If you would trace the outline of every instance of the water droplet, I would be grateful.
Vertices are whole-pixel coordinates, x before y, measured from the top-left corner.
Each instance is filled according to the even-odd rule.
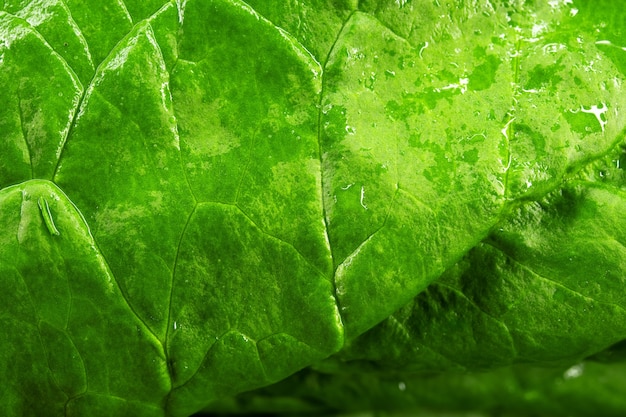
[[[548,24],[545,22],[541,22],[539,23],[535,23],[532,28],[531,31],[531,35],[534,39],[540,35],[545,32],[548,28]]]
[[[582,376],[584,369],[584,364],[581,363],[573,366],[566,370],[563,376],[566,380],[577,378],[581,376]]]
[[[419,57],[422,58],[424,57],[422,55],[424,51],[429,45],[429,42],[426,41],[422,47],[420,49],[418,53]]]
[[[605,119],[606,116],[602,116],[607,112],[608,109],[605,103],[601,103],[602,107],[600,108],[596,105],[592,105],[589,109],[585,109],[583,105],[580,109],[583,113],[589,113],[594,115],[598,121],[600,125],[602,131],[604,132],[605,126],[608,122]]]
[[[365,190],[364,186],[361,187],[360,198],[360,204],[366,211],[368,208],[364,202],[365,194]]]
[[[552,54],[557,52],[560,50],[565,48],[565,45],[556,43],[548,43],[550,44],[546,44],[543,48],[543,52],[546,54]]]
[[[375,72],[371,72],[368,78],[365,79],[364,83],[365,87],[371,90],[375,89],[374,88],[374,85],[376,80],[376,76]]]

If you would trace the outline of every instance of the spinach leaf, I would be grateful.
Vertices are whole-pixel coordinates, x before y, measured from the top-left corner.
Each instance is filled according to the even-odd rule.
[[[607,2],[601,12],[589,1],[522,2],[356,1],[124,0],[5,0],[0,6],[0,89],[5,99],[0,112],[0,276],[8,290],[0,316],[10,332],[0,346],[0,373],[11,381],[1,392],[9,414],[190,415],[213,401],[276,382],[311,364],[368,360],[390,369],[475,369],[528,361],[561,365],[597,353],[624,337],[619,292],[621,285],[621,185],[587,177],[622,141],[625,67],[620,44],[623,13]],[[600,259],[612,272],[589,283],[589,258]],[[534,294],[524,308],[515,310],[514,294]],[[545,306],[550,321],[533,320],[533,313]],[[569,342],[553,331],[564,318]],[[460,314],[472,318],[472,324],[454,319]],[[609,238],[596,242],[598,232]]]
[[[529,202],[519,207],[484,240],[412,301],[375,327],[347,344],[341,352],[275,385],[216,402],[206,409],[212,413],[225,414],[260,411],[290,414],[294,409],[304,413],[324,414],[386,411],[385,415],[497,415],[521,415],[584,416],[595,413],[619,416],[625,408],[622,384],[626,333],[624,325],[624,221],[621,214],[626,206],[625,179],[621,168],[624,152],[623,144],[602,159],[589,164],[578,177],[539,201]]]
[[[47,180],[30,180],[18,185],[7,187],[0,191],[0,218],[5,227],[0,237],[0,275],[3,279],[2,322],[5,332],[0,344],[2,355],[2,372],[6,379],[2,389],[3,406],[9,415],[73,415],[98,414],[155,416],[163,414],[160,408],[171,387],[165,364],[166,356],[163,346],[152,332],[141,322],[123,296],[81,213],[57,186]]]
[[[626,338],[625,316],[626,312],[621,290],[624,284],[624,224],[620,214],[626,207],[626,197],[622,190],[595,183],[576,181],[538,202],[532,202],[518,209],[513,217],[500,225],[485,241],[474,248],[456,265],[450,269],[411,302],[376,327],[355,340],[342,354],[342,361],[363,360],[376,369],[402,369],[415,371],[478,370],[520,363],[569,366]],[[379,340],[393,341],[391,350],[381,346]]]
[[[209,408],[213,416],[240,415],[244,413],[267,412],[276,415],[324,415],[373,417],[379,415],[394,417],[411,416],[429,416],[482,417],[495,416],[512,417],[528,415],[564,417],[568,416],[583,417],[600,413],[607,416],[621,416],[626,406],[624,399],[624,363],[612,364],[585,362],[568,367],[546,368],[538,366],[503,367],[486,372],[469,373],[461,372],[421,375],[407,373],[382,375],[363,372],[343,372],[333,373],[305,370],[276,385],[241,395],[235,399],[223,400]]]

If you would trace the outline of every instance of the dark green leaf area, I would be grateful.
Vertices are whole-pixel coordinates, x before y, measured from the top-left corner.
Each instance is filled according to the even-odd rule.
[[[195,1],[186,4],[183,36],[180,41],[179,58],[171,76],[173,97],[181,138],[181,151],[190,185],[198,201],[211,201],[237,205],[264,230],[295,246],[305,257],[330,276],[332,269],[322,217],[319,158],[317,135],[318,112],[315,105],[319,99],[321,69],[308,52],[283,32],[240,3]]]
[[[626,273],[624,262],[626,237],[624,233],[626,222],[621,214],[626,203],[623,191],[588,182],[575,182],[541,202],[531,204],[523,209],[506,225],[494,232],[489,241],[518,263],[526,265],[537,275],[556,279],[564,288],[597,303],[620,308],[624,300],[620,293]]]
[[[334,298],[331,282],[291,246],[265,233],[235,206],[212,203],[200,203],[190,220],[180,247],[173,287],[171,325],[168,340],[168,351],[173,364],[175,389],[171,399],[172,410],[198,410],[209,400],[274,382],[315,360],[319,360],[340,348],[343,344],[341,324]]]
[[[447,284],[437,281],[424,290],[416,299],[347,346],[338,356],[343,360],[351,362],[357,360],[353,365],[355,369],[361,367],[377,372],[385,372],[395,369],[402,369],[408,372],[455,370],[489,368],[509,364],[516,355],[515,348],[506,325],[497,318],[484,312],[470,299],[457,289]],[[378,342],[382,338],[395,341],[383,349]]]
[[[0,130],[2,137],[0,144],[0,188],[33,178],[42,178],[51,179],[61,149],[63,145],[82,92],[82,87],[78,79],[60,55],[24,20],[0,11],[0,91],[2,91],[3,104],[0,110]]]
[[[472,249],[465,258],[406,306],[377,327],[359,338],[340,355],[344,360],[360,359],[370,361],[379,369],[443,370],[456,367],[474,369],[523,362],[552,364],[573,362],[596,353],[625,338],[626,334],[623,288],[626,271],[624,267],[626,223],[621,215],[626,204],[626,198],[621,192],[582,181],[555,193],[545,200],[527,205],[519,209],[510,221],[502,223],[486,242]],[[380,347],[376,340],[396,340],[391,349]]]
[[[186,181],[180,158],[180,144],[169,89],[169,75],[150,25],[145,23],[137,26],[100,67],[88,90],[62,156],[55,179],[81,208],[103,253],[126,296],[142,319],[163,339],[166,332],[172,274],[179,240],[186,221],[195,203]]]
[[[511,20],[509,16],[513,8],[510,2],[496,2],[486,3],[479,0],[471,0],[460,3],[444,2],[434,2],[426,0],[367,0],[359,2],[359,9],[373,15],[396,34],[404,38],[416,47],[433,47],[433,42],[454,44],[452,42],[462,43],[466,41],[479,40],[482,44],[482,38],[491,37],[496,41],[498,31],[507,28]],[[459,54],[471,53],[473,49],[453,48],[442,53]],[[448,65],[447,61],[441,64]]]
[[[167,415],[161,406],[127,399],[123,397],[106,395],[91,393],[87,393],[68,403],[66,407],[64,416],[73,417],[79,417],[87,415],[96,416],[122,416],[145,417],[163,417]]]
[[[156,339],[131,310],[120,292],[81,215],[60,189],[48,181],[35,180],[3,189],[0,193],[0,218],[7,226],[0,235],[0,271],[5,289],[2,302],[5,307],[2,317],[3,325],[9,330],[1,344],[4,372],[8,379],[3,383],[4,412],[8,415],[63,413],[53,409],[81,401],[84,396],[98,395],[106,402],[115,397],[152,409],[155,416],[154,404],[162,404],[170,386],[163,349]],[[21,370],[11,378],[12,369]],[[33,401],[34,395],[46,401]]]
[[[626,381],[624,364],[603,364],[583,362],[559,367],[522,366],[500,368],[485,373],[447,372],[435,374],[391,374],[383,375],[366,372],[352,373],[349,369],[339,368],[330,373],[305,370],[275,385],[214,404],[208,411],[213,415],[227,416],[261,412],[274,415],[355,415],[371,417],[380,416],[449,416],[468,417],[491,416],[514,417],[527,415],[569,417],[586,417],[592,415],[620,417],[626,407]]]
[[[605,350],[589,357],[588,360],[592,361],[596,361],[602,363],[616,363],[623,362],[626,358],[626,338],[614,344]]]
[[[366,13],[356,12],[345,25],[326,64],[321,111],[321,144],[323,151],[324,194],[329,236],[336,268],[336,280],[345,321],[352,334],[358,334],[407,302],[410,294],[416,294],[487,233],[503,204],[506,143],[501,124],[510,98],[491,86],[480,94],[470,90],[459,72],[452,83],[453,75],[432,69],[440,65],[440,56],[428,56],[426,51],[419,51]],[[496,118],[486,111],[499,102]],[[467,110],[461,117],[454,116],[460,109]],[[477,59],[484,64],[485,56]]]

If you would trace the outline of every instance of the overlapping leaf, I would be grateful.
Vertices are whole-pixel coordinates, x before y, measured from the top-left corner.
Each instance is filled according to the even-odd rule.
[[[571,365],[626,338],[624,299],[622,295],[625,274],[623,261],[626,226],[620,216],[626,206],[622,189],[587,182],[574,182],[545,200],[530,203],[517,211],[512,219],[500,225],[486,241],[472,249],[464,259],[410,303],[374,329],[359,338],[344,353],[344,360],[364,360],[375,364],[376,369],[404,369],[438,371],[450,369],[473,370],[522,363]],[[394,340],[393,349],[381,348],[379,340]]]
[[[559,360],[589,354],[617,339],[619,332],[579,337],[569,353],[555,352],[554,323],[537,323],[529,318],[533,309],[511,311],[510,293],[522,291],[553,297],[552,284],[570,276],[556,309],[583,327],[587,303],[615,321],[622,312],[616,300],[599,300],[572,285],[582,281],[559,266],[562,259],[537,249],[543,258],[528,248],[529,217],[564,231],[547,235],[540,244],[552,249],[571,238],[621,225],[609,213],[621,204],[620,194],[595,186],[573,203],[585,213],[572,213],[572,222],[589,222],[567,231],[557,220],[563,204],[545,216],[514,209],[520,200],[539,200],[588,163],[612,149],[623,129],[622,64],[615,52],[615,31],[602,31],[600,17],[570,2],[551,2],[545,6],[470,1],[462,5],[426,1],[332,2],[249,2],[231,0],[151,2],[15,1],[5,1],[0,16],[0,84],[6,101],[0,112],[0,179],[3,228],[0,252],[2,279],[16,287],[4,316],[15,333],[2,347],[5,375],[13,373],[6,359],[24,346],[18,365],[34,360],[36,372],[4,388],[13,414],[29,410],[20,393],[36,388],[41,400],[60,413],[131,413],[189,415],[211,400],[274,382],[341,349],[346,339],[353,340],[412,299],[449,269],[436,285],[390,327],[428,345],[426,365],[447,369],[465,361],[475,367],[524,360]],[[458,307],[476,317],[474,331],[455,332],[454,353],[441,335]],[[475,246],[511,216],[511,231]],[[454,273],[449,268],[466,254],[478,262]],[[399,342],[394,348],[411,362],[413,351]],[[43,276],[54,283],[52,292],[40,284]],[[354,342],[353,347],[380,331],[376,329]],[[601,289],[602,297],[612,297],[614,287]],[[485,344],[496,346],[485,355],[478,351]],[[478,267],[490,280],[474,279]],[[609,221],[594,224],[596,213]],[[592,246],[591,252],[616,248]],[[608,213],[597,204],[613,204]],[[128,357],[142,357],[128,366]]]

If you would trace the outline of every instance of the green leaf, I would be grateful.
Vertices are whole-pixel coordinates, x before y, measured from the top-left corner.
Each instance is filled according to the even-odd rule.
[[[78,106],[83,87],[79,80],[67,63],[27,21],[0,11],[0,29],[1,43],[0,62],[2,66],[0,73],[0,83],[3,93],[3,105],[0,111],[0,130],[3,136],[0,146],[0,186],[5,186],[35,178],[50,178],[71,127],[73,113]]]
[[[622,292],[626,275],[623,260],[626,255],[624,231],[626,227],[621,214],[626,207],[626,195],[623,190],[603,182],[575,181],[541,201],[529,203],[516,210],[510,219],[500,224],[486,240],[471,250],[458,264],[451,268],[416,298],[382,323],[357,339],[339,355],[343,361],[368,361],[381,370],[443,371],[454,368],[476,370],[518,363],[529,363],[549,365],[575,363],[626,338],[626,312]],[[390,346],[380,344],[380,340],[391,342]]]
[[[466,119],[447,119],[454,108],[487,106],[486,98],[463,91],[466,87],[459,85],[457,91],[430,110],[419,103],[427,95],[438,95],[433,89],[437,81],[428,82],[426,87],[419,86],[430,64],[423,62],[419,51],[368,15],[356,12],[344,26],[326,65],[325,85],[322,99],[321,142],[325,172],[326,213],[335,264],[338,295],[350,334],[358,334],[403,304],[407,295],[417,293],[443,272],[444,268],[479,240],[494,223],[504,203],[503,195],[505,138],[500,131],[500,123],[486,120],[480,114],[468,115]],[[474,155],[469,162],[463,159],[469,154]]]
[[[444,417],[487,417],[495,415],[509,417],[529,415],[564,417],[569,416],[583,417],[596,414],[620,416],[626,406],[624,399],[624,364],[602,364],[591,362],[583,362],[570,366],[551,368],[528,365],[521,367],[505,367],[487,372],[471,373],[451,372],[432,375],[398,374],[381,375],[364,372],[325,373],[305,370],[278,384],[214,404],[206,411],[211,415],[229,416],[263,412],[284,415],[388,416],[392,417],[421,416]]]
[[[164,415],[161,407],[170,389],[165,353],[159,341],[137,317],[122,295],[81,214],[63,192],[49,181],[32,180],[0,190],[0,218],[5,227],[0,238],[0,271],[5,289],[2,298],[2,323],[6,333],[0,344],[2,363],[0,370],[6,379],[3,390],[6,408],[11,415],[49,414],[62,415],[65,408],[72,416],[108,408],[119,402],[145,416]],[[44,224],[52,220],[58,233],[52,234]],[[39,208],[38,201],[46,201],[45,215]]]
[[[307,52],[268,22],[260,23],[258,15],[241,4],[189,2],[184,9],[185,29],[175,50],[168,49],[168,28],[177,28],[179,11],[171,4],[148,21],[135,27],[100,66],[87,92],[54,179],[81,208],[128,302],[167,348],[171,375],[175,389],[169,399],[173,412],[181,415],[195,411],[212,398],[273,382],[341,347],[342,331],[333,294],[330,257],[322,216],[317,137],[317,109],[309,104],[317,99],[320,69]],[[224,22],[233,22],[230,30],[206,30]],[[307,328],[298,325],[304,315],[312,322]],[[252,35],[265,42],[248,43]],[[257,61],[258,55],[267,55],[267,61]],[[287,222],[276,222],[276,218],[292,219]]]
[[[335,366],[339,360],[357,360],[355,367],[419,370],[483,369],[519,362],[566,363],[591,355],[624,338],[620,300],[623,185],[616,145],[622,140],[625,69],[621,46],[623,13],[610,3],[570,2],[323,0],[244,2],[240,0],[137,1],[7,0],[0,4],[0,135],[0,279],[9,288],[1,315],[12,332],[0,345],[1,375],[10,381],[0,392],[9,414],[128,415],[190,415],[213,401],[279,381],[308,365]],[[586,277],[597,273],[591,257],[612,271],[590,282]],[[519,304],[519,294],[533,295]],[[34,405],[24,392],[41,401]],[[542,308],[547,320],[535,317]]]
[[[408,294],[417,294],[480,240],[517,199],[538,198],[557,186],[563,177],[611,149],[624,125],[617,116],[624,105],[620,89],[623,76],[610,60],[598,55],[594,60],[599,77],[588,77],[588,58],[598,49],[590,35],[558,30],[573,19],[571,10],[566,6],[544,10],[473,5],[459,11],[436,6],[447,13],[444,25],[456,30],[443,30],[440,21],[431,19],[405,39],[370,15],[355,11],[345,23],[326,61],[320,125],[323,160],[326,215],[335,265],[338,294],[348,334],[358,335],[409,300]],[[537,15],[546,16],[539,27],[531,25]],[[396,12],[418,17],[407,7]],[[569,94],[559,94],[573,85],[578,87]],[[511,13],[517,13],[515,22],[510,20]]]

